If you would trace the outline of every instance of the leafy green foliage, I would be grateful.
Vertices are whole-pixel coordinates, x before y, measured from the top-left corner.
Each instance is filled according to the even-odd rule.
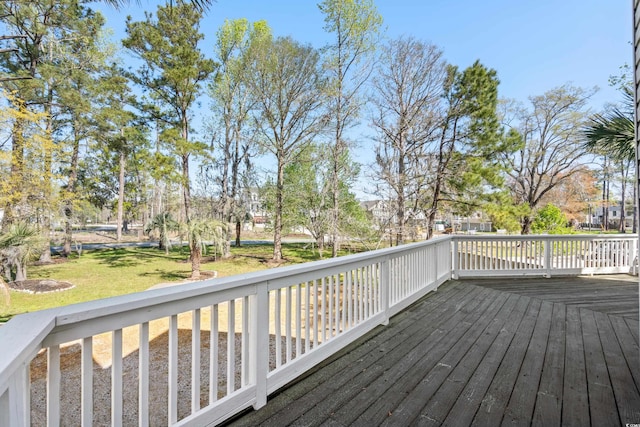
[[[148,236],[155,232],[158,237],[159,245],[159,249],[164,249],[166,255],[168,255],[171,248],[171,233],[180,230],[180,225],[172,216],[170,212],[163,212],[157,215],[145,226],[145,232]]]
[[[531,226],[531,231],[534,233],[561,234],[571,234],[571,229],[567,225],[567,220],[565,216],[559,208],[552,204],[547,204],[544,208],[538,210]]]
[[[27,262],[37,258],[42,250],[42,239],[37,229],[30,225],[23,222],[16,222],[10,226],[6,232],[0,235],[0,261],[3,272],[8,281],[18,281],[27,279]]]

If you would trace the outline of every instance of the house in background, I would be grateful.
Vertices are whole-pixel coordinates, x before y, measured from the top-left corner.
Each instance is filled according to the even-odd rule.
[[[606,209],[608,220],[608,229],[614,229],[618,228],[621,220],[622,209],[619,204],[611,204]],[[604,215],[605,209],[602,207],[597,207],[591,214],[586,216],[586,223],[591,224],[597,227],[602,227],[604,220]],[[632,207],[627,206],[625,210],[625,227],[630,228],[633,224],[633,219],[634,215]]]

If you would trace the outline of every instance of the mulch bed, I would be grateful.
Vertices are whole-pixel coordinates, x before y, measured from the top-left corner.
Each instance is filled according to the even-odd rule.
[[[26,279],[28,280],[9,282],[8,284],[9,288],[16,291],[35,294],[54,292],[67,290],[76,286],[68,282],[49,279]]]

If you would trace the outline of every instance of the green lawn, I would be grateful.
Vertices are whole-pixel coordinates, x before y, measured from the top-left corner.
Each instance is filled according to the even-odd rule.
[[[16,314],[141,291],[157,284],[188,279],[191,273],[188,252],[185,248],[173,250],[168,256],[157,249],[133,248],[123,248],[89,251],[85,251],[81,257],[73,256],[66,261],[44,266],[30,266],[28,272],[29,278],[49,278],[73,283],[75,288],[68,290],[43,294],[31,294],[14,291],[10,293],[11,300],[9,306],[0,304],[0,322]],[[222,277],[270,268],[268,260],[272,257],[273,245],[262,244],[260,245],[246,245],[239,248],[232,247],[232,258],[224,260],[205,259],[201,266],[202,270],[214,270],[218,272],[218,277]],[[283,244],[283,254],[286,260],[285,265],[317,260],[319,255],[304,244]]]

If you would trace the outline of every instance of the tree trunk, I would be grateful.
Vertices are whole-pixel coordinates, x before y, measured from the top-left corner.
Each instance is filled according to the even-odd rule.
[[[26,262],[24,266],[21,261],[17,260],[15,263],[16,271],[15,281],[17,282],[26,280],[27,276],[26,275]]]
[[[8,308],[11,304],[11,300],[10,289],[7,283],[0,276],[0,290],[3,295],[3,304],[0,304],[0,307]]]
[[[191,271],[192,269],[191,275],[191,279],[195,280],[199,280],[200,278],[201,260],[202,256],[201,249],[200,245],[197,245],[195,241],[190,243]]]
[[[119,243],[122,239],[122,235],[124,211],[125,168],[126,162],[126,157],[124,152],[121,148],[119,155],[119,178],[118,201],[117,219],[116,232],[116,239]],[[121,135],[124,135],[121,130]]]
[[[48,83],[47,100],[45,105],[46,127],[46,138],[43,144],[44,159],[43,178],[44,206],[42,218],[42,224],[41,233],[44,239],[43,249],[40,256],[39,263],[52,263],[50,242],[51,238],[51,210],[50,206],[52,201],[52,159],[53,155],[52,150],[53,140],[52,142],[53,124],[52,114],[53,92],[51,82]]]
[[[14,222],[15,218],[14,207],[20,203],[22,195],[22,186],[24,183],[24,134],[25,124],[23,119],[18,118],[13,122],[12,133],[11,162],[8,195],[7,202],[4,207],[4,212],[1,229],[4,231]],[[24,102],[16,99],[16,107],[21,111],[25,109]]]
[[[284,180],[284,165],[281,152],[278,156],[276,194],[275,214],[274,235],[274,240],[273,261],[278,262],[282,260],[282,220],[283,202]]]
[[[533,222],[533,218],[527,215],[523,219],[522,225],[521,232],[522,235],[526,235],[530,234],[532,222]]]
[[[240,220],[236,220],[235,227],[235,245],[236,247],[240,247],[241,245],[241,222]]]
[[[80,140],[75,122],[73,131],[74,137],[74,142],[71,159],[69,175],[64,203],[65,225],[65,234],[64,239],[63,254],[65,257],[71,255],[72,233],[73,203],[73,199],[75,196],[75,189],[77,178],[79,158]]]

